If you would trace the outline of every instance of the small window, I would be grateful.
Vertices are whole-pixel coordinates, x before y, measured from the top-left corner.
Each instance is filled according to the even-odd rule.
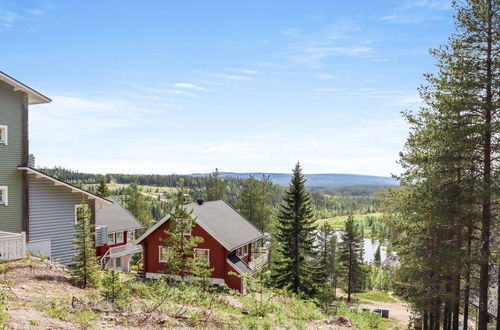
[[[116,260],[115,258],[115,266],[116,268],[120,268],[121,266],[121,258],[117,258]]]
[[[115,243],[115,234],[113,233],[111,233],[107,235],[107,245],[114,245]]]
[[[0,186],[0,205],[4,205],[7,206],[8,204],[8,187],[6,186]]]
[[[184,219],[180,220],[184,223],[182,224],[187,227],[188,220]],[[182,233],[187,236],[191,236],[191,231],[187,232]]]
[[[116,244],[119,244],[124,242],[124,239],[123,232],[117,232],[116,235]]]
[[[0,125],[0,144],[8,145],[8,127],[6,126]]]
[[[167,263],[173,256],[172,251],[167,247],[163,246],[159,246],[159,262],[162,263]]]
[[[245,245],[243,248],[243,256],[247,256],[248,254],[248,245]]]
[[[196,249],[195,247],[194,252],[194,257],[197,259],[205,260],[203,261],[207,264],[209,264],[209,255],[210,250],[208,249]]]
[[[84,209],[85,209],[86,205],[84,204],[77,204],[79,205],[75,205],[74,222],[76,223],[78,220],[78,216],[79,210]]]

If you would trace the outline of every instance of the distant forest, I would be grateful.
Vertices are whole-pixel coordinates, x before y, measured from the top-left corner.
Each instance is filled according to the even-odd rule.
[[[166,187],[177,188],[182,179],[187,192],[193,200],[206,197],[206,189],[209,179],[209,175],[183,175],[171,174],[167,175],[151,174],[140,175],[115,173],[105,175],[80,172],[60,167],[40,168],[39,170],[61,180],[86,189],[93,193],[102,176],[106,178],[106,182],[127,185],[135,182],[142,186],[148,186],[143,192],[155,194],[160,190],[152,187]],[[382,208],[382,199],[378,194],[389,187],[385,185],[354,185],[354,186],[326,188],[309,188],[313,203],[314,214],[316,219],[327,218],[352,214],[370,214],[380,212]],[[165,192],[157,198],[148,197],[147,199],[152,218],[158,220],[167,214],[172,206],[174,194]],[[226,193],[225,200],[233,206],[237,205],[242,187],[247,179],[242,177],[235,177],[223,176],[226,187]],[[286,186],[272,184],[272,198],[273,208],[277,213]],[[121,187],[112,191],[113,195],[123,200],[127,192],[126,187]]]

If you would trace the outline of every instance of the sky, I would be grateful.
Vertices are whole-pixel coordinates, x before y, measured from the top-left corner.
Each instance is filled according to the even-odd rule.
[[[400,111],[419,109],[418,87],[426,82],[422,74],[435,72],[434,61],[428,50],[444,43],[453,31],[453,11],[449,1],[434,0],[284,1],[177,0],[147,1],[64,1],[0,0],[0,70],[53,99],[52,103],[30,107],[30,151],[35,155],[37,166],[61,166],[83,172],[104,173],[206,173],[214,170],[240,172],[290,172],[297,161],[301,161],[305,173],[348,173],[387,176],[400,171],[397,161],[409,131]]]

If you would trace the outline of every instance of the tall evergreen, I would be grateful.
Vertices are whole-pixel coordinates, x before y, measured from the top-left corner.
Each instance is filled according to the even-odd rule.
[[[293,176],[289,187],[284,196],[284,200],[278,215],[278,221],[276,237],[277,249],[280,256],[274,263],[273,278],[277,286],[283,288],[287,289],[294,293],[308,296],[312,296],[315,292],[314,277],[316,269],[313,260],[315,253],[314,235],[315,229],[311,204],[311,198],[305,187],[306,180],[303,175],[300,163],[297,163],[293,171]]]
[[[90,209],[88,205],[83,202],[76,209],[76,222],[74,225],[76,233],[75,234],[74,244],[76,253],[73,259],[75,265],[69,269],[73,282],[78,286],[83,288],[94,287],[98,286],[99,276],[99,271],[98,260],[96,256],[94,237],[94,225],[90,224],[91,216]]]
[[[164,255],[160,256],[165,262],[165,266],[164,273],[181,279],[182,280],[192,277],[207,279],[210,275],[212,270],[208,268],[207,260],[195,255],[194,248],[204,241],[203,237],[196,236],[192,236],[191,233],[195,224],[195,219],[192,215],[192,211],[188,211],[185,207],[185,192],[182,183],[177,197],[174,211],[170,214],[169,225],[165,233],[167,237],[162,243]]]
[[[376,250],[375,254],[374,255],[374,262],[375,266],[380,266],[381,264],[381,254],[380,245],[379,245]]]
[[[103,176],[101,176],[99,184],[97,188],[96,194],[101,197],[109,197],[111,194],[111,192],[108,187],[106,183],[106,178]]]
[[[348,298],[347,302],[351,302],[351,294],[362,289],[364,279],[363,258],[363,239],[360,231],[353,217],[349,216],[345,223],[345,231],[341,234],[341,238],[338,249],[339,251],[339,261],[343,268]]]
[[[217,167],[214,172],[209,175],[206,188],[206,197],[207,201],[224,200],[226,196],[227,185],[224,180],[220,175]]]
[[[238,211],[247,219],[260,229],[265,230],[269,228],[272,216],[272,196],[271,192],[272,184],[268,176],[263,176],[261,180],[257,180],[252,174],[245,181],[239,194],[237,206]]]
[[[318,288],[318,298],[324,303],[325,307],[328,307],[335,297],[336,293],[337,273],[338,275],[337,262],[337,241],[334,228],[327,223],[326,223],[318,227],[317,234],[317,271],[315,277],[315,281]]]

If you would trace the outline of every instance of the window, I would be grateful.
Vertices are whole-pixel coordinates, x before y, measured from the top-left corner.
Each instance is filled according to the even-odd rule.
[[[79,205],[75,205],[74,222],[76,223],[78,220],[78,216],[79,212],[84,212],[82,211],[86,208],[86,204],[77,204]]]
[[[8,145],[8,127],[6,126],[0,125],[0,144]]]
[[[189,220],[185,219],[180,220],[182,221],[182,226],[183,224],[184,229],[189,229],[185,227],[189,227],[188,225],[188,221]],[[187,232],[182,233],[187,236],[190,236],[191,235],[191,231]]]
[[[118,232],[114,235],[116,235],[116,244],[119,244],[124,242],[124,239],[123,232]]]
[[[115,266],[116,268],[120,268],[121,266],[121,258],[117,258],[116,260],[115,258]]]
[[[8,204],[8,187],[6,186],[0,186],[0,205],[4,205],[7,206]]]
[[[107,245],[114,245],[115,243],[115,237],[114,233],[111,233],[107,235]]]
[[[209,264],[209,249],[199,249],[195,248],[194,251],[194,257],[197,259],[203,260],[206,264]]]
[[[247,256],[248,254],[248,245],[245,245],[243,248],[243,256]]]
[[[171,251],[168,247],[163,246],[159,246],[159,262],[162,263],[166,263],[171,259],[173,255]]]

